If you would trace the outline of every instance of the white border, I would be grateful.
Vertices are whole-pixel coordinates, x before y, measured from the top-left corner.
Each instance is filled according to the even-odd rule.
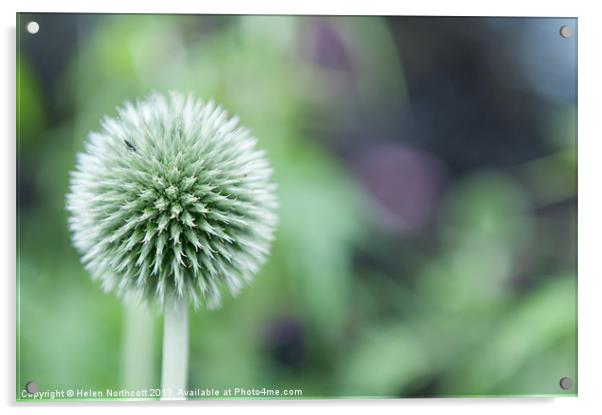
[[[331,411],[338,409],[359,413],[371,408],[397,414],[407,411],[412,413],[505,414],[512,411],[552,414],[589,413],[596,407],[599,392],[602,345],[601,338],[602,268],[598,259],[602,254],[601,227],[602,204],[601,165],[602,149],[600,127],[602,116],[600,79],[602,75],[599,41],[602,37],[602,21],[593,1],[538,1],[510,0],[494,2],[462,0],[416,0],[407,2],[374,0],[361,2],[313,0],[294,1],[272,0],[188,1],[176,0],[147,2],[129,1],[102,2],[67,0],[40,1],[22,0],[17,4],[13,1],[3,1],[1,5],[2,34],[1,77],[3,96],[0,102],[0,122],[5,132],[2,142],[2,197],[0,221],[1,236],[0,263],[3,267],[2,339],[0,343],[3,373],[0,379],[2,402],[10,414],[19,410],[28,413],[39,410],[50,413],[105,413],[107,404],[88,404],[28,406],[14,404],[15,350],[15,163],[15,13],[19,11],[42,12],[105,12],[267,14],[451,15],[470,16],[577,16],[579,20],[579,303],[579,397],[551,399],[451,399],[376,401],[245,401],[144,404],[113,403],[109,410],[113,411],[123,407],[133,413],[154,414],[167,409],[191,413],[208,410],[220,412],[234,409],[252,413],[303,413],[320,409]]]
[[[147,1],[142,5],[135,1],[100,2],[96,1],[79,2],[70,0],[54,0],[50,2],[31,0],[21,0],[18,6],[19,11],[40,12],[106,12],[121,13],[134,12],[157,13],[205,13],[228,14],[344,14],[367,15],[445,15],[478,16],[492,15],[513,16],[576,16],[580,7],[578,1],[566,1],[550,0],[545,2],[508,0],[495,5],[484,2],[462,0],[448,1],[438,1],[428,0],[407,2],[375,0],[364,2],[313,0],[296,1],[260,0],[230,0],[226,2],[215,0],[195,1],[191,0],[157,1]]]

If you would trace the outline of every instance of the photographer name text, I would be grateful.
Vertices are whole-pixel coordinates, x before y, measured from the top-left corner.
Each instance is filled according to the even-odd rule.
[[[182,389],[175,390],[154,388],[146,389],[108,389],[104,390],[86,389],[60,389],[40,391],[34,393],[30,393],[25,390],[21,391],[21,398],[29,400],[50,400],[89,399],[93,400],[98,399],[183,399],[210,398],[268,398],[272,397],[276,398],[299,397],[303,396],[303,391],[298,389],[249,388],[230,388],[221,389],[213,388],[204,388]]]

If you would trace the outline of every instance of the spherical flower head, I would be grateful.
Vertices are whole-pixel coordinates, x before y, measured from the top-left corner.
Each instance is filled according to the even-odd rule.
[[[213,308],[220,304],[222,286],[236,296],[243,285],[250,282],[268,255],[277,219],[275,213],[276,208],[275,187],[271,180],[272,172],[264,152],[256,148],[256,141],[246,129],[238,127],[238,118],[229,118],[223,109],[211,102],[206,103],[192,97],[173,93],[168,98],[156,93],[134,105],[127,103],[118,110],[118,116],[103,118],[101,132],[90,134],[83,153],[78,154],[76,167],[71,176],[67,205],[74,245],[82,256],[82,261],[93,278],[100,280],[107,291],[114,291],[121,296],[140,293],[148,300],[163,305],[167,297]]]

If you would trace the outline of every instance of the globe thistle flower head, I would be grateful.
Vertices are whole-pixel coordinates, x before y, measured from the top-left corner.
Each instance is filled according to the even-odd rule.
[[[140,293],[148,300],[162,305],[169,295],[180,301],[190,301],[197,307],[203,304],[212,309],[220,304],[222,287],[226,287],[235,296],[246,283],[251,281],[268,255],[276,223],[275,185],[271,181],[271,170],[263,151],[256,149],[256,141],[246,129],[238,127],[238,118],[229,118],[223,109],[211,102],[206,103],[192,97],[173,93],[168,97],[155,93],[135,104],[127,103],[118,110],[118,116],[103,118],[101,132],[90,134],[83,153],[78,154],[76,167],[71,176],[67,206],[74,245],[82,256],[82,261],[93,278],[101,280],[103,288],[123,296]]]

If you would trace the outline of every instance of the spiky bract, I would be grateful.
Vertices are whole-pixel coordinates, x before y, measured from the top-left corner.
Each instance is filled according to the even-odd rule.
[[[244,284],[250,282],[267,257],[276,223],[274,185],[271,181],[271,171],[264,152],[256,149],[256,141],[247,130],[238,127],[238,118],[229,118],[221,108],[211,102],[205,103],[192,97],[172,93],[170,97],[154,94],[134,105],[127,103],[117,111],[119,116],[103,118],[101,132],[90,134],[84,153],[78,155],[76,169],[72,173],[66,209],[71,213],[69,223],[75,247],[82,253],[82,261],[93,277],[101,280],[104,288],[122,295],[141,291],[145,298],[163,303],[168,296],[213,308],[220,304],[220,286],[225,285],[234,296]]]

